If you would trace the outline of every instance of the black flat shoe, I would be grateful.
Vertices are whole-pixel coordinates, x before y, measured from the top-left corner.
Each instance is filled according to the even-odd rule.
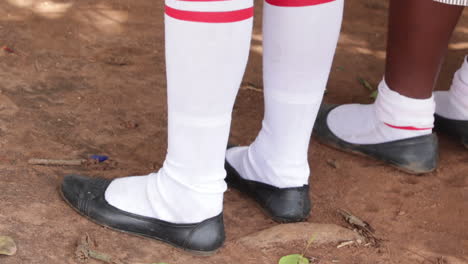
[[[436,114],[435,115],[435,129],[442,132],[450,135],[460,139],[462,144],[467,148],[468,148],[468,121],[455,120],[451,119],[445,118]]]
[[[305,185],[301,187],[291,188],[281,188],[258,182],[243,179],[239,174],[226,160],[225,167],[227,174],[226,181],[230,187],[234,188],[256,200],[260,207],[265,210],[272,219],[277,222],[284,223],[298,222],[306,220],[310,214],[311,204],[309,197],[309,186]]]
[[[322,143],[343,151],[360,154],[383,161],[399,169],[411,174],[421,174],[431,172],[437,168],[438,162],[438,140],[436,134],[433,134],[395,141],[378,144],[353,144],[345,141],[339,138],[332,132],[328,126],[327,121],[328,114],[339,105],[330,105],[322,104],[314,128],[314,136]]]
[[[107,203],[104,197],[105,191],[111,182],[111,180],[99,178],[93,178],[75,175],[69,175],[64,178],[61,188],[61,192],[64,199],[70,206],[82,215],[88,218],[92,221],[103,226],[119,231],[141,236],[165,242],[171,245],[198,255],[210,255],[223,245],[225,237],[222,213],[219,215],[199,223],[187,224],[175,224],[152,218],[142,216],[123,211]]]

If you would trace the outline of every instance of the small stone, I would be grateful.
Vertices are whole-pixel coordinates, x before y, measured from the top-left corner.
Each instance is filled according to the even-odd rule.
[[[303,244],[305,241],[309,241],[311,237],[314,237],[311,247],[315,247],[329,244],[333,244],[335,245],[344,241],[354,241],[358,239],[364,240],[364,238],[357,233],[349,229],[337,225],[331,224],[303,223],[294,223],[292,224],[284,224],[275,226],[241,238],[237,241],[245,246],[256,249],[278,248],[278,245]]]
[[[333,159],[329,159],[328,161],[327,159],[327,164],[333,168],[338,169],[339,167],[338,163],[337,161]]]
[[[406,212],[404,211],[400,211],[398,214],[398,216],[402,216],[406,215]]]

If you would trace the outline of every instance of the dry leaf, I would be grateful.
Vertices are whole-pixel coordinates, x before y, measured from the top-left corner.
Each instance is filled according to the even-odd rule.
[[[6,255],[10,256],[15,254],[17,252],[17,248],[15,243],[13,239],[11,237],[5,236],[0,236],[0,255]]]

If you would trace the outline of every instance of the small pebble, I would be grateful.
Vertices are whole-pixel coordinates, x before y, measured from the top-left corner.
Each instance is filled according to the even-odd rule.
[[[327,159],[327,164],[333,168],[338,169],[339,167],[338,162],[336,160],[330,159],[328,161]]]

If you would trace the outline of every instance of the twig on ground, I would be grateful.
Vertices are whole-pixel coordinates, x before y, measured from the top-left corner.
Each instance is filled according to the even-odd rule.
[[[78,262],[87,263],[90,259],[100,261],[107,264],[148,264],[146,263],[134,262],[130,262],[124,261],[118,258],[115,258],[108,254],[100,252],[95,249],[95,244],[87,232],[78,242],[74,255]],[[167,264],[165,263],[154,263],[154,262],[150,264]]]
[[[84,164],[87,160],[85,159],[64,160],[54,159],[40,159],[34,158],[29,160],[28,159],[28,163],[32,165],[46,165],[65,166],[80,166]]]
[[[374,235],[375,230],[368,223],[353,215],[347,211],[345,210],[339,209],[338,212],[349,225],[355,229],[356,229],[359,234],[366,238],[370,245],[375,247],[379,247],[382,240],[378,238]]]
[[[349,246],[355,243],[355,241],[347,241],[343,242],[337,246],[337,249],[344,247]]]
[[[121,262],[123,261],[117,259],[113,259],[110,255],[103,253],[97,251],[93,249],[94,245],[89,235],[89,234],[86,233],[80,240],[75,251],[75,256],[79,262],[86,262],[90,259],[98,260],[109,264],[128,264],[124,262]]]

